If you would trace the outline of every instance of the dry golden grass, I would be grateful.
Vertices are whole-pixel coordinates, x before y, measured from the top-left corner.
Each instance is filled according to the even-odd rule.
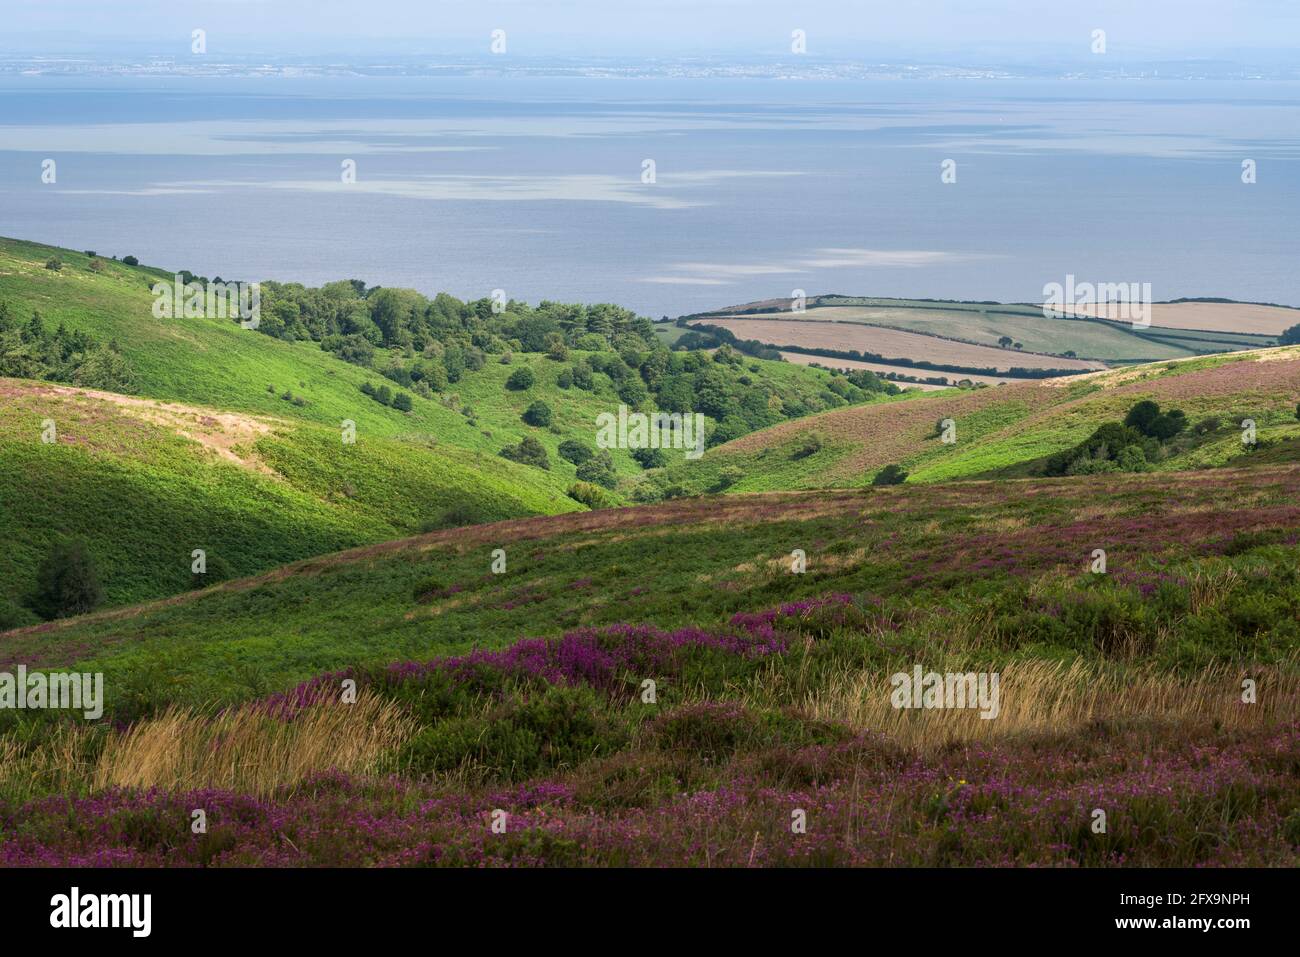
[[[372,773],[383,755],[399,747],[414,731],[414,722],[397,706],[362,691],[354,704],[315,705],[286,722],[247,707],[212,716],[177,709],[138,723],[119,733],[81,724],[62,726],[39,746],[29,746],[11,736],[0,738],[0,788],[10,797],[48,793],[80,793],[114,787],[186,790],[212,787],[265,796],[296,785],[316,773],[333,770],[354,774]],[[99,737],[106,738],[97,753],[94,745]]]
[[[362,692],[354,704],[313,705],[288,722],[245,708],[210,717],[179,709],[140,723],[107,741],[93,771],[92,784],[95,789],[118,786],[183,790],[214,787],[266,796],[285,786],[291,787],[316,773],[333,769],[357,775],[373,771],[383,754],[399,746],[413,731],[413,722],[395,705]]]
[[[1098,720],[1146,720],[1244,729],[1265,727],[1292,719],[1300,710],[1300,675],[1292,669],[1244,673],[1238,669],[1212,668],[1186,679],[1147,667],[1119,668],[1077,660],[1072,663],[1041,661],[1010,663],[1000,670],[997,718],[983,719],[978,709],[897,709],[892,706],[890,678],[895,671],[911,671],[910,666],[877,670],[844,672],[822,689],[809,692],[799,704],[810,717],[847,724],[856,729],[882,732],[903,746],[924,749],[960,742],[988,741],[1021,734],[1069,733]],[[1256,704],[1242,703],[1242,680],[1248,676],[1256,681]],[[942,673],[970,670],[950,663],[930,669]]]
[[[92,766],[92,760],[89,756],[91,742],[99,730],[93,726],[79,723],[62,725],[39,747],[29,747],[12,735],[0,736],[0,788],[8,798],[19,801],[47,793],[75,794],[83,791]]]

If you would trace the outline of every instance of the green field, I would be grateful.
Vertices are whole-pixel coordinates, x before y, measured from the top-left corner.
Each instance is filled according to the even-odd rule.
[[[1093,319],[1046,319],[1040,307],[1018,304],[970,303],[832,296],[812,298],[803,312],[736,312],[744,318],[850,322],[879,326],[996,347],[1005,336],[1020,344],[1024,351],[1062,356],[1069,352],[1082,359],[1093,359],[1114,365],[1148,362],[1276,345],[1276,337],[1227,332],[1201,332],[1153,327],[1138,329],[1127,324]],[[727,309],[698,317],[729,314]],[[920,354],[904,357],[919,360],[930,358]]]

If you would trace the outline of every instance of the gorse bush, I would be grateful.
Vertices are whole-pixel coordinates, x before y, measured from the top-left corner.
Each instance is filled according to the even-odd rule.
[[[608,507],[610,503],[608,498],[598,486],[584,481],[579,481],[570,485],[567,491],[569,497],[587,506],[593,510]]]

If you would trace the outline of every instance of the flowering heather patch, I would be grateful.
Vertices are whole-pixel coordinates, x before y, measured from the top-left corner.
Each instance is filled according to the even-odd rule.
[[[713,651],[742,658],[757,658],[786,650],[795,627],[812,619],[819,612],[832,611],[832,623],[843,623],[854,598],[848,594],[833,596],[790,603],[755,614],[739,613],[732,618],[733,631],[686,628],[666,631],[643,625],[622,624],[568,632],[556,639],[526,638],[502,650],[477,650],[464,655],[419,662],[412,661],[392,663],[372,675],[349,669],[323,675],[258,702],[266,712],[288,720],[309,705],[337,700],[342,680],[349,678],[389,688],[421,683],[434,675],[445,676],[455,684],[485,691],[498,690],[511,680],[554,685],[586,685],[610,694],[624,687],[623,675],[666,675],[679,673],[683,655],[693,651]]]
[[[175,794],[116,790],[88,798],[44,798],[21,806],[0,804],[0,866],[287,866],[324,865],[543,866],[547,865],[700,866],[916,865],[1157,866],[1289,865],[1300,862],[1300,795],[1293,783],[1300,756],[1300,724],[1206,743],[1133,734],[1085,734],[1052,742],[955,750],[927,758],[892,750],[870,735],[839,745],[806,747],[731,759],[713,786],[666,796],[646,806],[618,806],[580,798],[583,775],[538,780],[505,790],[441,792],[393,778],[366,782],[335,774],[321,775],[294,793],[266,800],[215,790]],[[189,809],[206,808],[209,833],[190,833]],[[510,814],[505,834],[492,833],[489,815],[498,807]],[[797,809],[806,815],[807,833],[795,833],[790,820]],[[1095,809],[1106,811],[1106,833],[1090,828]],[[647,774],[658,773],[652,754],[641,755]],[[771,779],[774,766],[787,769],[780,786]]]

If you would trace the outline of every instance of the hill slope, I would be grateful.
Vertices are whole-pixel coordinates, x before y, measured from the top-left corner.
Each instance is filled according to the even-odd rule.
[[[732,615],[832,592],[874,595],[901,633],[902,646],[938,653],[953,633],[986,617],[992,602],[1005,614],[998,649],[1062,643],[1074,653],[1096,654],[1103,625],[1151,634],[1151,653],[1171,667],[1208,665],[1228,648],[1262,661],[1286,658],[1300,640],[1291,603],[1300,602],[1286,569],[1300,542],[1299,468],[1262,467],[1179,474],[921,485],[886,489],[708,497],[644,507],[528,519],[435,533],[308,560],[268,574],[149,604],[41,625],[0,636],[0,659],[104,671],[113,706],[132,712],[178,700],[191,703],[240,701],[349,664],[427,658],[580,627],[632,622],[668,627],[717,625]],[[1203,574],[1223,575],[1223,557],[1243,567],[1222,596],[1259,605],[1231,622],[1213,601],[1193,613],[1177,603],[1177,622],[1159,631],[1155,617],[1166,605],[1121,607],[1118,619],[1086,619],[1095,601],[1117,601],[1144,582],[1175,581],[1185,591]],[[1092,549],[1106,548],[1111,572],[1102,591],[1088,598]],[[794,549],[807,554],[807,573],[790,574]],[[492,573],[492,550],[507,551],[506,572]],[[1055,620],[1078,601],[1079,621]]]
[[[421,447],[387,438],[359,436],[355,445],[344,445],[338,431],[306,422],[248,415],[50,384],[0,378],[0,533],[8,544],[0,553],[0,605],[21,603],[34,585],[36,567],[54,542],[64,537],[83,539],[96,561],[109,603],[135,602],[352,545],[410,534],[424,528],[581,508],[540,481],[537,470],[451,446]],[[191,577],[192,550],[206,551],[207,577]],[[53,424],[52,444],[42,441],[45,422]]]
[[[1033,474],[1047,456],[1077,445],[1104,423],[1122,420],[1130,407],[1145,398],[1185,412],[1191,424],[1203,423],[1201,431],[1191,429],[1170,446],[1169,457],[1153,466],[1166,471],[1254,461],[1290,461],[1300,457],[1300,427],[1295,412],[1300,396],[1300,347],[1286,347],[1147,365],[1039,382],[928,393],[905,402],[837,410],[756,432],[712,450],[701,460],[673,467],[665,480],[677,482],[690,492],[714,488],[723,469],[730,467],[744,475],[730,487],[742,491],[865,485],[887,464],[899,464],[910,471],[910,482]],[[1251,449],[1241,443],[1241,422],[1247,418],[1256,422],[1258,442]],[[936,424],[945,417],[954,420],[956,442],[944,444]]]

